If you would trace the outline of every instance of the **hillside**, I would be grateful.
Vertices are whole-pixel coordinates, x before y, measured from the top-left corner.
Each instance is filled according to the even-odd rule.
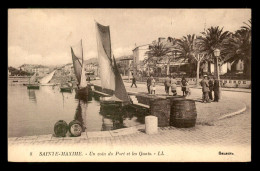
[[[25,71],[22,71],[10,66],[9,68],[8,66],[8,70],[11,74],[11,76],[15,75],[22,76],[29,76],[33,74],[31,73],[29,73]]]

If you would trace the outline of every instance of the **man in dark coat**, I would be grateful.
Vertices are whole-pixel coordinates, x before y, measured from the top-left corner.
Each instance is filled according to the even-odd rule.
[[[219,100],[219,81],[215,76],[214,79],[214,84],[213,88],[214,94],[214,102],[218,102]]]
[[[207,78],[207,77],[205,74],[204,77],[201,82],[200,82],[202,87],[203,97],[202,102],[204,103],[205,102],[210,103],[209,98],[209,93],[208,95],[209,91],[209,84]]]
[[[137,89],[136,80],[136,79],[134,75],[132,74],[133,79],[132,77],[132,83],[131,88],[134,84]]]
[[[187,94],[187,85],[188,81],[186,80],[184,76],[183,75],[181,82],[181,89],[183,93],[183,96],[186,96]]]
[[[90,84],[90,80],[91,80],[89,75],[87,78],[87,80]]]
[[[149,76],[147,80],[147,84],[148,94],[150,94],[151,93],[150,88],[152,82],[150,81],[152,80],[150,76]]]
[[[209,99],[212,100],[213,100],[212,92],[213,90],[214,85],[214,81],[211,76],[210,78],[209,76]]]

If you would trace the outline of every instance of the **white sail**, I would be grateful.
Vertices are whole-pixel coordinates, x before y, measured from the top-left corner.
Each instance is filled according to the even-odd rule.
[[[86,87],[87,86],[86,75],[85,70],[85,66],[83,62],[82,64],[82,70],[81,74],[80,87]]]
[[[49,83],[49,82],[52,78],[53,76],[56,71],[55,69],[54,71],[42,78],[40,81],[41,84],[45,84]]]
[[[29,79],[29,84],[31,84],[35,83],[36,79],[36,71],[33,76]]]
[[[75,75],[79,84],[80,84],[81,79],[82,67],[82,59],[81,59],[76,56],[75,55],[73,48],[71,47],[72,58],[73,64]]]
[[[97,43],[98,57],[99,67],[101,68],[100,70],[100,74],[101,86],[108,89],[115,90],[115,76],[113,70],[111,66],[111,61],[108,59],[111,59],[111,47],[110,50],[105,51],[105,47],[103,45],[104,40],[103,41],[102,38],[106,37],[100,34],[103,34],[99,31],[100,27],[100,26],[97,25],[99,23],[96,23],[97,34]],[[108,50],[110,46],[110,40],[106,42],[107,48]]]
[[[100,70],[101,84],[102,88],[106,88],[112,90],[114,90],[114,94],[112,98],[113,99],[117,101],[118,100],[123,101],[124,104],[129,104],[131,103],[122,79],[118,69],[117,66],[114,56],[112,56],[111,42],[110,35],[110,31],[109,26],[104,26],[98,23],[96,23],[97,35],[97,41],[98,57]]]
[[[80,42],[73,46],[72,45],[73,51],[74,53],[77,58],[81,60],[79,61],[82,62],[81,59],[82,61],[83,52],[82,54],[83,48],[81,42],[82,44],[82,39]]]
[[[81,65],[82,63],[81,72],[81,76],[80,85],[78,86],[82,87],[86,87],[87,85],[86,77],[85,73],[86,75],[85,70],[84,61],[83,54],[83,50],[82,39],[81,41],[82,55],[82,61]]]

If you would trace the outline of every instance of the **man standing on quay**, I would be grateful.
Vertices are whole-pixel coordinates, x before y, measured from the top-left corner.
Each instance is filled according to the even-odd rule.
[[[132,76],[132,82],[131,89],[134,84],[137,89],[136,81],[136,79],[133,73]]]
[[[152,78],[151,80],[150,74],[147,80],[147,84],[148,94],[152,93],[151,92],[150,90],[151,82]]]
[[[169,95],[169,89],[171,85],[171,80],[168,75],[167,76],[164,83],[165,87],[165,92],[166,90],[167,95]]]
[[[209,103],[210,103],[209,96],[209,84],[207,79],[207,75],[204,75],[204,77],[201,82],[202,89],[203,95],[202,103],[206,102]]]

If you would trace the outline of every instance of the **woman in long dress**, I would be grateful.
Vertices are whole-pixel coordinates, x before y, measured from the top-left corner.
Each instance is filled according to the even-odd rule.
[[[155,93],[153,94],[155,94],[156,87],[155,84],[156,82],[154,78],[152,80],[152,89],[151,94]]]

